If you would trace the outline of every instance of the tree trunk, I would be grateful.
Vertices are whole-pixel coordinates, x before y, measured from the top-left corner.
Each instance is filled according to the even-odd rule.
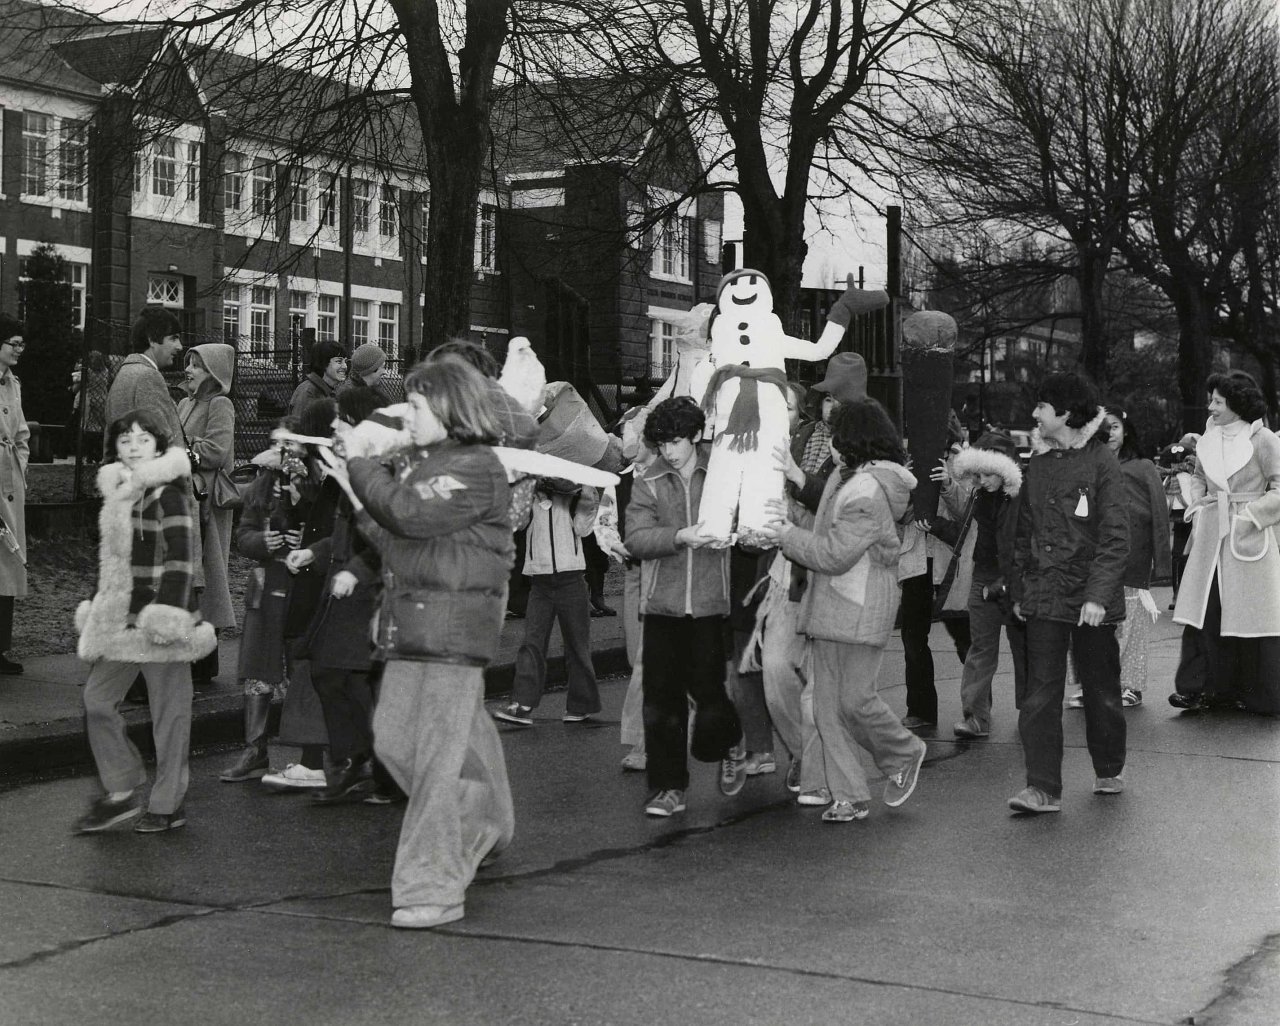
[[[475,278],[475,238],[477,207],[482,168],[479,161],[472,163],[460,159],[447,167],[443,174],[433,175],[426,243],[426,265],[423,269],[425,304],[423,312],[422,351],[424,355],[437,346],[455,336],[468,337],[470,328],[471,291]]]
[[[1197,289],[1170,289],[1176,313],[1179,329],[1178,360],[1178,381],[1182,407],[1181,423],[1185,432],[1203,432],[1206,414],[1206,383],[1211,371],[1211,344],[1208,313],[1209,308]]]
[[[1079,290],[1081,333],[1080,363],[1084,372],[1098,388],[1105,390],[1108,383],[1108,357],[1109,341],[1104,310],[1104,291],[1106,280],[1107,260],[1082,248],[1078,252],[1080,264],[1077,279]]]
[[[774,311],[788,334],[798,336],[801,326],[801,290],[804,264],[808,248],[804,238],[803,208],[797,220],[784,201],[775,198],[761,202],[751,202],[743,195],[744,215],[743,265],[761,271],[769,280],[774,301]]]

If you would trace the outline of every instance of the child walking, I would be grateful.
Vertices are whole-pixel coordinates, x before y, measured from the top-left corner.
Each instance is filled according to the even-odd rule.
[[[906,468],[902,442],[883,408],[875,400],[864,399],[842,404],[832,421],[831,451],[839,471],[829,477],[811,530],[786,522],[786,505],[779,499],[772,507],[779,518],[771,530],[787,558],[814,571],[801,607],[798,629],[809,638],[815,722],[822,739],[827,783],[833,799],[821,818],[830,824],[864,819],[870,812],[870,793],[856,747],[866,748],[887,778],[883,799],[891,807],[901,806],[913,793],[928,748],[925,742],[909,731],[878,695],[877,680],[899,603],[898,558],[901,545],[900,523],[917,480]]]
[[[501,422],[491,407],[485,378],[464,361],[450,357],[417,366],[405,377],[412,451],[390,462],[359,458],[349,461],[323,450],[332,475],[350,498],[360,530],[375,546],[381,556],[383,585],[377,620],[376,655],[386,662],[373,723],[375,752],[408,796],[392,879],[393,927],[421,929],[439,926],[463,918],[465,893],[482,861],[506,848],[514,833],[514,815],[505,762],[497,730],[483,708],[483,667],[493,658],[504,619],[507,581],[514,555],[508,508],[510,491],[505,470],[490,447],[503,437]]]
[[[99,469],[98,486],[104,500],[100,514],[100,563],[97,593],[77,609],[78,655],[92,665],[83,695],[88,737],[105,793],[75,825],[78,833],[98,832],[139,816],[142,810],[138,792],[148,777],[141,756],[129,739],[119,705],[140,670],[145,679],[156,751],[156,776],[146,811],[133,827],[139,833],[158,833],[182,827],[187,823],[183,803],[189,780],[188,760],[192,703],[191,662],[207,655],[217,645],[213,626],[200,621],[193,588],[196,515],[190,484],[191,465],[180,443],[175,446],[158,419],[144,411],[132,411],[110,425],[106,450],[116,458]]]

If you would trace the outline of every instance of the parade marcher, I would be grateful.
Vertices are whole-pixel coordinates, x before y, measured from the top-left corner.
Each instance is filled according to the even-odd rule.
[[[973,524],[976,531],[971,581],[967,598],[971,643],[962,669],[961,684],[962,719],[952,728],[955,736],[972,740],[989,736],[991,723],[992,681],[998,665],[1001,630],[1011,612],[1001,560],[1002,541],[1016,524],[1016,497],[1020,491],[1023,478],[1015,442],[1009,436],[992,431],[981,436],[974,445],[954,456],[952,471],[958,476],[973,476],[977,485],[973,506]],[[1007,553],[1011,547],[1006,541],[1003,548]]]
[[[705,428],[705,415],[693,398],[681,396],[664,400],[652,409],[644,426],[645,439],[660,455],[634,483],[627,514],[625,545],[633,557],[645,561],[642,596],[644,680],[643,693],[647,773],[651,796],[643,809],[649,816],[668,817],[687,808],[690,697],[696,706],[691,752],[697,760],[720,763],[743,737],[738,715],[725,690],[724,622],[729,610],[728,554],[725,549],[712,547],[712,540],[700,532],[696,516],[704,485],[709,452],[697,443]]]
[[[546,655],[552,627],[558,620],[564,647],[568,686],[564,723],[583,723],[599,712],[601,707],[590,644],[590,602],[584,574],[586,567],[582,541],[594,529],[598,500],[596,490],[564,481],[542,479],[535,493],[525,532],[525,555],[523,571],[530,581],[523,642],[517,652],[511,702],[493,712],[495,718],[514,726],[533,726],[533,712],[542,698],[547,676]]]
[[[367,342],[357,347],[352,353],[348,362],[346,379],[335,389],[338,395],[354,388],[365,387],[370,388],[382,400],[380,405],[389,405],[393,400],[386,390],[384,380],[386,372],[386,353],[377,343]]]
[[[104,410],[106,424],[114,423],[127,413],[140,409],[158,420],[165,430],[166,437],[178,444],[183,436],[177,410],[161,372],[169,368],[182,348],[181,325],[177,317],[171,310],[147,306],[142,310],[131,329],[131,354],[122,362],[110,384]],[[109,445],[105,449],[106,458],[115,459]]]
[[[27,594],[25,503],[30,430],[23,411],[21,388],[13,369],[25,350],[22,324],[5,315],[0,315],[0,662],[0,675],[18,675],[24,673],[23,665],[11,657],[15,600]]]
[[[1275,529],[1280,520],[1280,439],[1264,426],[1265,402],[1255,380],[1241,370],[1210,376],[1209,422],[1198,444],[1191,503],[1185,516],[1193,522],[1192,546],[1177,599],[1173,622],[1184,625],[1180,662],[1169,704],[1185,711],[1234,704],[1253,713],[1280,714],[1280,556]]]
[[[1019,498],[1009,587],[1016,624],[1009,631],[1027,786],[1007,803],[1015,812],[1036,814],[1061,812],[1063,736],[1061,719],[1069,648],[1083,687],[1086,738],[1095,773],[1094,793],[1108,795],[1122,792],[1126,734],[1120,692],[1120,670],[1116,626],[1125,616],[1123,581],[1128,552],[1124,477],[1114,454],[1096,434],[1105,418],[1091,385],[1081,376],[1055,372],[1041,381],[1033,413],[1045,451],[1032,455]]]
[[[234,783],[263,778],[269,772],[268,723],[272,699],[283,699],[287,685],[285,642],[285,624],[294,577],[284,563],[287,554],[301,544],[301,521],[296,508],[303,501],[308,473],[299,445],[278,444],[253,459],[261,469],[246,495],[234,539],[239,554],[258,563],[249,576],[244,597],[244,617],[237,672],[244,695],[245,746],[239,759],[219,776],[223,782]],[[296,787],[321,788],[325,782],[322,760],[304,752],[304,761],[315,765],[289,764],[281,775]],[[298,428],[298,420],[286,417],[279,426],[293,432]]]
[[[1117,633],[1120,655],[1122,705],[1127,708],[1141,705],[1147,677],[1147,660],[1153,617],[1159,614],[1150,590],[1151,578],[1163,579],[1171,574],[1170,544],[1164,487],[1154,463],[1141,457],[1137,429],[1128,413],[1117,404],[1109,404],[1100,434],[1117,457],[1124,475],[1129,552],[1124,579],[1125,618]],[[1068,708],[1084,708],[1083,691],[1077,690],[1067,701]]]
[[[828,480],[811,530],[787,522],[787,506],[775,501],[776,525],[773,529],[787,558],[811,570],[798,626],[810,644],[806,661],[813,688],[814,716],[822,741],[827,785],[834,800],[822,815],[825,823],[846,823],[868,816],[870,795],[857,747],[864,748],[887,777],[883,799],[891,808],[902,805],[915,790],[928,745],[909,731],[878,695],[877,681],[899,602],[897,562],[902,539],[898,523],[906,512],[916,479],[905,467],[906,453],[888,414],[872,399],[843,403],[832,423],[831,452],[838,469]]]
[[[218,508],[213,502],[213,480],[218,471],[230,472],[234,465],[235,410],[229,395],[234,370],[235,350],[230,344],[214,343],[196,346],[186,353],[186,377],[190,394],[179,402],[177,409],[187,453],[192,464],[199,518],[204,583],[198,597],[202,618],[217,630],[237,626],[228,581],[234,510]],[[208,657],[193,666],[193,684],[208,684],[218,673],[217,648]]]
[[[348,378],[348,362],[345,349],[335,341],[326,340],[315,343],[311,349],[307,375],[294,390],[289,403],[289,414],[296,417],[301,416],[307,405],[317,399],[334,398],[337,390]]]
[[[514,816],[501,741],[483,706],[483,668],[495,655],[504,615],[506,581],[513,556],[506,471],[490,447],[503,437],[503,427],[489,400],[487,380],[463,359],[445,358],[418,365],[405,378],[412,452],[388,466],[374,459],[344,460],[326,451],[331,474],[350,498],[360,529],[379,551],[384,580],[375,646],[386,663],[374,718],[374,749],[408,797],[392,879],[393,927],[430,928],[463,918],[465,892],[482,862],[505,849],[514,834]]]
[[[722,793],[731,796],[741,791],[747,777],[776,773],[772,724],[764,690],[763,675],[758,660],[743,664],[743,657],[755,634],[756,617],[773,553],[735,545],[729,551],[730,608],[726,625],[727,675],[727,691],[738,713],[743,730],[742,746],[735,746],[721,764],[720,786]]]
[[[97,832],[140,815],[139,790],[148,779],[143,760],[129,739],[119,704],[140,670],[146,681],[156,752],[156,778],[148,799],[148,810],[135,825],[136,832],[161,832],[182,827],[186,821],[183,803],[187,788],[192,699],[190,663],[206,655],[217,643],[212,627],[199,621],[194,592],[195,509],[190,494],[190,464],[180,443],[173,446],[160,419],[145,411],[135,411],[111,423],[107,442],[116,459],[99,469],[98,484],[103,500],[100,516],[100,562],[97,592],[76,611],[80,658],[92,664],[83,694],[88,738],[105,793],[76,824],[77,832]]]

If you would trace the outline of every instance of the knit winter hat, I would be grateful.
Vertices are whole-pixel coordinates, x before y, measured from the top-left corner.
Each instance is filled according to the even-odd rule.
[[[974,444],[974,448],[1001,453],[1017,463],[1020,458],[1016,444],[1009,435],[996,431],[987,431]]]
[[[383,367],[386,361],[386,355],[382,348],[375,343],[369,342],[361,345],[354,350],[349,361],[349,370],[351,378],[361,380],[365,377],[374,373]]]

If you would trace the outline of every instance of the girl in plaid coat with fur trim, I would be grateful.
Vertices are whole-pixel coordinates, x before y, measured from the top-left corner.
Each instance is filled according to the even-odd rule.
[[[132,411],[109,426],[108,451],[117,458],[100,469],[97,483],[104,499],[100,515],[100,569],[97,593],[77,609],[78,654],[92,666],[84,691],[87,733],[105,793],[77,823],[78,832],[97,832],[138,816],[142,811],[138,793],[147,778],[142,758],[129,740],[119,706],[140,669],[146,679],[157,758],[157,771],[147,814],[137,821],[136,832],[162,832],[186,824],[182,804],[188,782],[188,757],[192,699],[190,663],[208,654],[217,645],[213,627],[199,619],[193,585],[196,520],[190,485],[191,466],[182,446],[168,447],[171,440],[158,420],[145,411]]]

